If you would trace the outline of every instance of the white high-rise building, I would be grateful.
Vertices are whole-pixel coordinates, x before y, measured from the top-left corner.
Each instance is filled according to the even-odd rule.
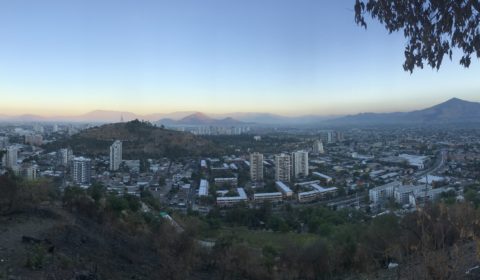
[[[312,149],[313,153],[319,154],[323,154],[324,152],[323,142],[320,140],[315,140],[313,144],[313,145]]]
[[[18,155],[18,151],[17,147],[13,146],[8,146],[10,147],[7,147],[6,153],[4,156],[4,164],[6,168],[10,168],[15,169],[17,166]]]
[[[43,136],[39,134],[28,134],[30,135],[25,135],[25,144],[27,144],[31,145],[38,146],[42,145],[43,141]]]
[[[72,181],[77,184],[88,184],[90,183],[91,175],[91,160],[87,158],[81,157],[75,157],[72,161]]]
[[[320,133],[320,138],[322,139],[323,143],[327,143],[329,144],[334,143],[336,139],[336,135],[335,131],[329,130],[325,130]]]
[[[250,172],[251,180],[254,181],[262,181],[264,176],[263,165],[263,163],[264,159],[263,154],[256,152],[251,154],[250,155]]]
[[[299,175],[308,176],[309,174],[308,153],[307,151],[306,151],[298,151],[292,153],[292,168],[293,176],[296,177],[301,176]]]
[[[120,165],[122,161],[122,142],[118,140],[116,140],[110,147],[110,169],[111,171],[115,171],[118,170]]]
[[[4,136],[0,136],[0,149],[5,149],[8,145],[8,137]]]
[[[23,176],[28,180],[35,180],[37,177],[37,170],[38,166],[34,164],[27,164],[23,166],[22,167],[22,176]]]
[[[275,155],[275,180],[277,181],[288,182],[290,181],[291,163],[291,159],[289,155],[285,154]]]
[[[57,164],[65,167],[69,166],[69,163],[73,157],[73,152],[71,149],[65,148],[57,151],[56,155],[57,157]]]

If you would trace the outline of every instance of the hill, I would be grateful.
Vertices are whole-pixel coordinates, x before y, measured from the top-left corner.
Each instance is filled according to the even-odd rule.
[[[480,103],[467,101],[456,98],[452,98],[452,99],[432,107],[425,109],[411,112],[406,116],[412,120],[419,120],[425,122],[467,122],[480,121]]]
[[[81,132],[69,138],[45,145],[46,150],[53,150],[64,147],[71,147],[75,153],[83,153],[89,155],[107,155],[109,147],[115,139],[123,141],[123,158],[130,159],[164,157],[195,156],[215,154],[221,150],[211,142],[201,137],[187,133],[165,129],[154,126],[151,123],[135,120],[124,123],[120,123],[108,124],[88,129]]]
[[[139,115],[130,112],[126,112],[126,111],[121,112],[102,110],[95,110],[79,116],[71,117],[71,120],[74,121],[95,122],[101,120],[99,121],[112,122],[117,122],[121,120],[122,117],[125,121],[128,121],[136,119],[140,119],[143,118]]]
[[[480,122],[480,103],[467,101],[456,98],[452,98],[444,102],[425,109],[408,112],[380,113],[363,113],[355,115],[351,115],[333,120],[329,121],[333,123],[358,124],[393,124],[397,123],[434,124],[470,123]]]

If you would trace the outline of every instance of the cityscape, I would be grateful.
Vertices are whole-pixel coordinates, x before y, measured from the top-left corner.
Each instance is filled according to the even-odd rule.
[[[96,1],[0,3],[0,27],[0,36],[6,40],[0,52],[0,118],[0,280],[29,279],[344,279],[480,279],[480,63],[480,7],[476,1],[341,1],[329,3],[289,1],[216,1],[140,1],[136,3]]]

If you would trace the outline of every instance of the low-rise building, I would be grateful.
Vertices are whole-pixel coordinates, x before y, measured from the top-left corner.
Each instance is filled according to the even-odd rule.
[[[419,169],[424,169],[425,165],[426,160],[427,162],[428,157],[426,156],[413,155],[405,154],[400,154],[399,157],[407,161],[410,166],[416,167]]]
[[[209,184],[207,180],[203,179],[201,179],[200,182],[198,194],[200,197],[204,196],[208,196],[208,194]]]
[[[238,184],[238,179],[235,177],[230,177],[226,178],[215,178],[214,180],[215,186],[216,186],[220,187],[225,185],[233,187],[236,187]]]
[[[237,204],[241,202],[247,202],[248,200],[247,196],[243,188],[238,188],[236,189],[238,194],[237,196],[229,196],[217,197],[217,201],[216,201],[218,206],[223,206],[223,207],[227,206],[231,206],[235,204]]]
[[[297,196],[299,202],[302,203],[314,201],[326,198],[327,196],[331,196],[336,195],[338,189],[335,187],[326,188],[322,187],[317,184],[312,184],[309,186],[313,189],[311,191],[301,192],[298,193]]]
[[[420,191],[424,191],[425,190],[425,186],[419,185],[400,185],[394,189],[394,196],[395,202],[401,204],[401,205],[408,204],[409,202],[409,197],[412,193],[414,195]]]
[[[275,185],[276,185],[278,191],[280,191],[284,197],[288,198],[293,196],[293,191],[284,183],[280,181],[276,181]]]
[[[401,185],[402,184],[398,181],[394,181],[384,185],[373,188],[369,190],[369,198],[371,203],[374,204],[378,204],[390,198],[393,198],[395,188]]]
[[[326,183],[330,183],[332,181],[332,177],[329,176],[319,172],[313,172],[312,174],[315,176],[320,177],[322,179],[326,181]]]
[[[272,192],[270,193],[255,193],[253,198],[254,202],[258,203],[266,201],[273,202],[279,202],[283,200],[283,194],[280,192]]]

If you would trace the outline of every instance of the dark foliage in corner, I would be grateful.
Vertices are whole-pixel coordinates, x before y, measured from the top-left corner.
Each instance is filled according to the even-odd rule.
[[[399,31],[403,31],[404,35],[407,40],[405,48],[405,61],[403,65],[404,70],[412,72],[415,67],[423,68],[425,62],[434,69],[439,69],[446,54],[451,60],[453,49],[459,49],[463,54],[459,63],[465,67],[469,67],[473,55],[480,59],[480,2],[476,0],[457,1],[451,0],[429,0],[425,1],[415,0],[355,0],[355,22],[359,25],[366,28],[367,24],[364,17],[366,13],[383,24],[390,33]]]

